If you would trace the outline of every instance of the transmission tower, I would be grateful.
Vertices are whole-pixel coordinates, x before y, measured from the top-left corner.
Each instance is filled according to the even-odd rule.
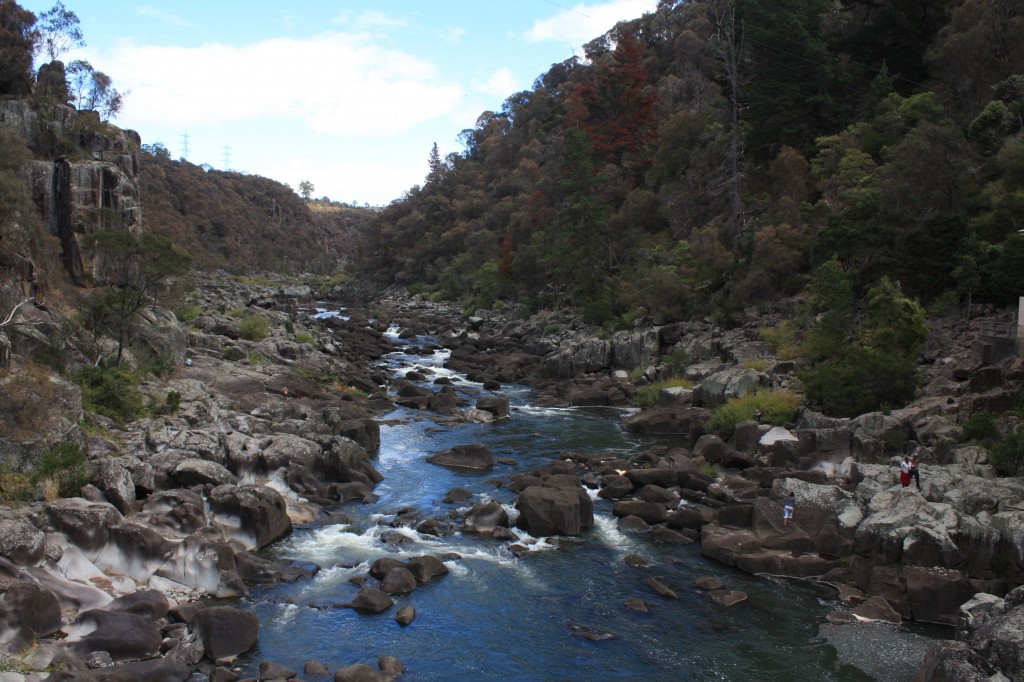
[[[182,150],[182,158],[186,160],[188,159],[189,151],[189,135],[187,129],[182,136],[183,143]]]
[[[230,170],[230,156],[231,146],[226,146],[222,149],[224,149],[224,170],[226,171]]]

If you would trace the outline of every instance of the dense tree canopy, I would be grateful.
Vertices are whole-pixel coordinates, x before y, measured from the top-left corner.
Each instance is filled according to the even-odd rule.
[[[800,291],[820,264],[832,260],[852,276],[859,296],[886,276],[923,303],[950,296],[993,302],[1013,301],[1021,288],[1014,273],[1024,197],[1024,148],[1019,135],[1024,126],[1024,9],[1006,0],[898,0],[894,2],[763,0],[662,1],[655,13],[621,24],[584,46],[584,56],[553,65],[528,91],[512,94],[499,112],[486,112],[460,136],[466,151],[449,157],[418,186],[380,213],[366,247],[367,272],[478,306],[505,299],[533,308],[554,302],[577,306],[591,321],[623,326],[644,315],[658,321],[688,314],[714,314],[727,321],[736,309]]]

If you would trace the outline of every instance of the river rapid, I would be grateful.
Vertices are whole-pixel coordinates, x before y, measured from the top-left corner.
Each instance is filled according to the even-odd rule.
[[[255,674],[259,660],[271,660],[301,672],[307,659],[319,660],[331,669],[355,663],[375,664],[380,655],[396,656],[407,668],[402,681],[515,680],[823,680],[910,680],[933,640],[953,635],[949,628],[871,624],[836,626],[824,621],[828,612],[843,608],[832,589],[807,582],[747,575],[701,557],[699,543],[682,546],[657,543],[647,535],[619,533],[609,502],[595,496],[595,526],[575,538],[534,539],[513,528],[522,543],[535,543],[536,551],[520,559],[513,556],[509,543],[462,533],[439,538],[400,528],[412,541],[395,547],[380,541],[389,521],[401,508],[415,508],[423,518],[444,515],[458,506],[441,501],[456,486],[474,493],[473,501],[498,500],[514,515],[514,494],[494,482],[548,464],[563,451],[609,452],[628,457],[667,440],[627,433],[620,426],[622,410],[587,408],[548,409],[531,406],[531,390],[517,385],[500,389],[512,401],[512,418],[498,423],[444,427],[414,410],[400,409],[382,419],[381,446],[374,463],[385,478],[375,489],[378,504],[345,504],[341,509],[351,523],[300,529],[271,549],[272,555],[317,563],[323,570],[307,581],[255,590],[245,606],[258,614],[261,624],[258,648],[242,658],[243,674]],[[451,573],[396,599],[395,608],[371,616],[333,606],[351,599],[359,589],[349,579],[365,575],[375,558],[457,553],[461,558],[445,562]],[[405,348],[384,358],[394,377],[416,368],[433,378],[450,376],[460,391],[483,393],[483,388],[444,368],[445,352],[424,356],[410,350],[434,339],[397,340]],[[456,444],[486,443],[500,462],[489,472],[456,471],[425,462],[425,457]],[[693,583],[698,576],[715,576],[750,599],[729,609],[714,605]],[[678,593],[678,599],[663,599],[643,582],[654,576]],[[416,619],[405,628],[394,621],[394,610],[406,604],[416,608]],[[650,568],[628,567],[623,558],[632,553],[649,559]],[[639,612],[623,605],[628,599],[644,599],[648,612]]]

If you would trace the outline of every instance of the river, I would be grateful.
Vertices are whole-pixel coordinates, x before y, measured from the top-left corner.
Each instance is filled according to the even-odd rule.
[[[587,408],[544,409],[531,406],[531,390],[520,386],[503,386],[513,406],[512,418],[496,424],[441,427],[417,411],[400,409],[382,419],[381,444],[375,463],[385,479],[377,485],[378,504],[342,506],[351,523],[300,529],[270,549],[273,555],[317,563],[323,570],[307,581],[255,590],[246,604],[261,618],[259,646],[239,662],[252,675],[259,660],[272,660],[301,672],[305,661],[315,659],[333,669],[355,663],[375,664],[380,655],[396,656],[407,668],[402,681],[575,680],[646,680],[811,681],[911,680],[927,648],[936,638],[952,636],[949,628],[871,624],[835,626],[825,622],[826,613],[843,607],[830,589],[807,582],[746,575],[701,557],[699,543],[684,546],[659,544],[645,535],[619,533],[609,502],[595,497],[595,526],[578,537],[543,541],[523,536],[541,549],[523,558],[514,557],[506,542],[460,534],[439,538],[400,528],[413,541],[394,548],[379,539],[398,509],[413,507],[425,517],[443,515],[457,506],[440,501],[456,485],[475,493],[472,502],[493,498],[513,510],[514,495],[493,481],[548,464],[563,451],[612,452],[628,456],[667,441],[624,432],[619,410]],[[352,599],[358,588],[349,579],[365,574],[375,558],[452,553],[462,558],[445,562],[451,573],[396,599],[394,609],[374,616],[329,606]],[[457,444],[486,443],[503,462],[484,473],[461,472],[424,462],[427,455]],[[482,387],[444,369],[444,351],[427,356],[399,351],[386,357],[387,368],[396,376],[416,367],[435,376],[452,376],[460,390],[482,392]],[[748,602],[726,609],[715,605],[694,584],[695,577],[718,576],[728,588],[748,593]],[[659,597],[643,581],[654,576],[677,592],[677,600]],[[415,621],[401,628],[392,616],[404,604],[416,608]],[[651,560],[648,568],[631,568],[623,559],[633,553]],[[646,614],[623,606],[629,598],[647,602]]]

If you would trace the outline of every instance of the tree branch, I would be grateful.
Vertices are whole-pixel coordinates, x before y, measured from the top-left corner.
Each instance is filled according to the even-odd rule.
[[[14,307],[7,316],[0,324],[0,329],[15,323],[14,319],[21,307],[26,304],[34,300],[34,297],[29,297],[21,301],[16,305]]]

